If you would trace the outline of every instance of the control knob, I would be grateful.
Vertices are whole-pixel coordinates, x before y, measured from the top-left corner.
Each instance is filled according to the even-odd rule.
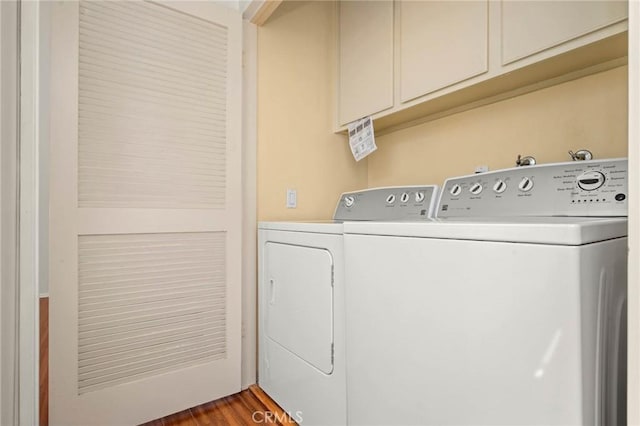
[[[469,192],[475,195],[477,195],[481,193],[483,189],[483,185],[477,182],[478,183],[475,183],[470,187]]]
[[[402,194],[400,199],[402,203],[407,203],[409,199],[409,194],[406,192],[402,193]]]
[[[394,194],[390,194],[386,199],[386,203],[388,204],[392,204],[394,203],[396,198]]]
[[[416,192],[415,197],[415,201],[416,203],[420,203],[424,201],[425,197],[425,196],[424,192],[418,191],[420,192]]]
[[[534,183],[532,179],[528,177],[523,177],[519,183],[518,187],[520,191],[524,192],[528,192],[529,191],[534,187]]]
[[[455,184],[450,190],[450,194],[453,196],[457,196],[461,193],[462,189],[462,188],[459,184]]]
[[[602,187],[606,179],[603,173],[596,171],[589,171],[584,173],[577,177],[577,183],[580,188],[586,191],[592,191]]]
[[[493,190],[494,192],[499,194],[504,192],[507,188],[507,184],[503,181],[504,180],[498,179],[495,184],[494,183]]]
[[[353,206],[355,202],[355,198],[352,196],[346,196],[344,199],[345,206],[347,207],[351,207]]]

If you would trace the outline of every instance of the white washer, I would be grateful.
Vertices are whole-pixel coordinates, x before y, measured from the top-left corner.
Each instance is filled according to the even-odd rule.
[[[335,222],[260,222],[258,231],[259,291],[259,355],[258,380],[260,387],[299,423],[306,425],[346,425],[346,394],[344,325],[344,289],[343,220],[404,220],[421,221],[430,220],[437,200],[437,186],[414,186],[407,187],[380,188],[342,194],[334,215]]]
[[[625,425],[626,353],[626,313],[627,217],[581,217],[577,216],[627,216],[627,160],[610,160],[535,166],[449,179],[443,187],[436,221],[424,223],[345,223],[346,309],[348,424],[359,425]]]

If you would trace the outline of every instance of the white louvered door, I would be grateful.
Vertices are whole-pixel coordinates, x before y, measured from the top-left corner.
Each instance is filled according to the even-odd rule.
[[[240,13],[208,2],[72,1],[54,3],[52,11],[50,241],[50,424],[137,424],[240,391],[240,314],[241,148],[240,144],[241,20]]]

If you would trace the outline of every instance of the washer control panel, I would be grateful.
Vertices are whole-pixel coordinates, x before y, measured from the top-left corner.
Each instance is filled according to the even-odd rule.
[[[624,158],[547,164],[499,170],[491,172],[446,179],[438,204],[436,216],[440,218],[455,217],[524,216],[627,216],[628,204],[628,160]]]
[[[427,220],[433,217],[438,195],[438,187],[434,185],[425,185],[423,186],[387,187],[370,189],[342,194],[339,201],[334,214],[334,220],[343,221],[360,221],[369,220],[392,221],[416,221]]]

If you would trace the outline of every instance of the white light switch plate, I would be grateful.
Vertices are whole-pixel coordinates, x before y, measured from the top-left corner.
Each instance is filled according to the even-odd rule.
[[[287,189],[286,198],[286,207],[289,208],[296,208],[297,206],[297,191],[294,189]]]

